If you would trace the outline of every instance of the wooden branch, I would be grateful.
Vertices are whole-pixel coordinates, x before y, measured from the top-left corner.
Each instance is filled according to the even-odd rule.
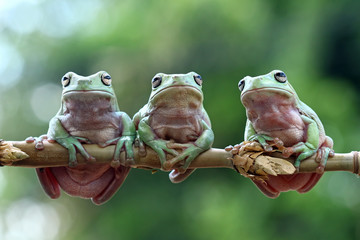
[[[47,167],[68,166],[68,151],[57,143],[49,143],[44,140],[44,150],[39,151],[35,149],[34,143],[27,143],[24,141],[3,141],[0,147],[0,164],[8,166],[26,167],[33,168]],[[234,169],[230,158],[232,154],[222,149],[212,148],[198,156],[191,164],[189,168],[227,168]],[[328,159],[325,169],[325,171],[348,171],[360,175],[360,152],[354,152],[342,154],[338,153]],[[134,147],[135,163],[130,166],[134,168],[153,169],[160,169],[160,163],[157,154],[151,148],[146,147],[147,156],[139,156],[138,152],[138,148]],[[106,163],[112,160],[114,150],[114,146],[110,146],[103,148],[93,144],[83,144],[88,153],[96,158],[96,163]],[[299,172],[315,172],[318,165],[314,156],[301,162]],[[18,148],[17,150],[5,150],[7,152],[15,152],[13,157],[8,156],[4,157],[4,146],[12,146]],[[86,162],[82,155],[77,154],[78,164],[93,164]],[[125,153],[121,152],[121,159],[125,160]],[[26,154],[19,154],[18,149],[25,153]],[[170,160],[172,156],[168,154],[167,156]],[[279,155],[271,155],[280,158]]]

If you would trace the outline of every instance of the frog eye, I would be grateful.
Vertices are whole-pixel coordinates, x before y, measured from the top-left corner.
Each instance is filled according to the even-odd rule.
[[[239,90],[242,91],[244,89],[245,85],[245,80],[243,79],[239,81],[238,86]]]
[[[64,75],[62,78],[62,82],[61,80],[63,87],[67,87],[70,83],[71,76],[67,75]]]
[[[155,76],[152,80],[152,86],[153,88],[157,88],[159,85],[160,87],[160,85],[162,81],[162,77],[160,76]]]
[[[285,83],[287,81],[287,77],[284,72],[276,72],[274,75],[275,79],[279,82],[281,83]]]
[[[102,81],[104,85],[109,86],[111,85],[111,81],[112,81],[111,77],[108,73],[104,73],[103,75],[102,73],[101,80]]]
[[[193,77],[196,83],[200,86],[201,86],[203,81],[200,75],[196,75]]]

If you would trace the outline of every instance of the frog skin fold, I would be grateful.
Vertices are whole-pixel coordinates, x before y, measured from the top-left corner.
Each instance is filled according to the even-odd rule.
[[[193,159],[194,159],[201,153],[211,148],[214,138],[209,117],[203,106],[202,78],[196,72],[190,72],[186,74],[172,74],[172,75],[160,73],[155,75],[152,81],[152,91],[148,103],[134,115],[133,121],[138,132],[138,138],[142,147],[144,143],[149,146],[158,154],[163,171],[172,169],[175,164],[180,163],[180,167],[172,170],[169,176],[170,180],[174,183],[180,182],[186,179],[195,169],[187,169]],[[166,160],[166,152],[175,156],[170,160]],[[182,150],[181,153],[174,149]]]
[[[56,116],[51,119],[47,135],[42,136],[39,138],[28,138],[26,142],[31,142],[36,141],[35,147],[40,150],[44,148],[42,140],[47,138],[49,142],[56,142],[68,149],[69,155],[69,167],[58,167],[40,168],[36,169],[39,180],[44,190],[51,198],[55,199],[60,196],[60,188],[70,195],[88,199],[90,198],[96,204],[102,204],[111,198],[121,186],[129,172],[130,168],[123,166],[129,162],[120,163],[120,151],[125,148],[127,157],[126,161],[134,160],[132,145],[136,135],[135,128],[129,116],[125,113],[120,111],[115,94],[111,84],[111,78],[109,74],[103,71],[97,73],[88,77],[80,76],[72,72],[66,73],[62,79],[63,90],[61,107]],[[96,159],[88,154],[81,143],[86,143],[97,144],[102,147],[115,144],[116,146],[112,163],[94,163]],[[77,165],[76,154],[77,150],[89,163],[82,165]]]
[[[293,190],[303,193],[307,192],[313,188],[322,176],[328,156],[333,156],[333,142],[331,138],[325,135],[324,128],[320,120],[314,111],[299,99],[295,91],[288,81],[284,72],[278,70],[274,70],[268,74],[256,77],[246,77],[241,80],[238,85],[241,92],[241,101],[246,109],[247,121],[245,132],[245,140],[250,141],[255,140],[262,144],[265,150],[272,150],[267,141],[271,141],[277,138],[281,140],[286,148],[282,155],[287,158],[291,155],[296,156],[295,167],[299,167],[301,161],[316,153],[316,161],[320,163],[316,173],[297,173],[290,175],[269,176],[269,179],[263,182],[254,179],[254,182],[261,191],[267,196],[271,198],[277,198],[281,192]]]

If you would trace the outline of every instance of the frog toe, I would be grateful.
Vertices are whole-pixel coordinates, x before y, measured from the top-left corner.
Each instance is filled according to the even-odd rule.
[[[26,138],[25,141],[27,143],[33,143],[35,140],[35,138],[31,136],[30,136]]]
[[[119,160],[117,160],[113,159],[110,164],[111,167],[117,169],[119,166],[120,168],[120,164],[121,165]]]
[[[124,165],[128,167],[129,167],[136,164],[134,158],[128,158],[125,160],[125,164]]]
[[[173,170],[172,170],[169,175],[169,178],[172,183],[179,183],[183,181],[189,177],[194,171],[196,169],[188,169],[183,173],[182,173],[177,169]]]
[[[37,137],[33,137],[31,136],[25,139],[26,144],[27,143],[35,143],[35,148],[38,150],[43,150],[44,148],[43,140],[44,138],[43,136]]]
[[[321,147],[317,150],[316,154],[315,161],[319,163],[319,165],[316,169],[316,171],[319,175],[320,174],[324,173],[325,168],[329,155],[331,158],[334,154],[334,152],[331,148],[325,147]]]

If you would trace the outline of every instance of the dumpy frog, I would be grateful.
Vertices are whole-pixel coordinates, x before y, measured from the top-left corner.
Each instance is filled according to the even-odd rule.
[[[191,162],[201,153],[211,148],[214,138],[209,117],[203,106],[202,77],[195,72],[191,72],[186,74],[171,74],[171,75],[160,73],[155,75],[152,81],[152,91],[148,103],[137,113],[133,116],[133,121],[138,132],[139,139],[154,150],[158,154],[161,164],[163,170],[171,170],[175,164],[179,163],[181,166],[172,170],[169,176],[171,181],[175,183],[180,182],[187,178],[193,171],[193,169],[187,169]],[[174,155],[174,158],[167,160],[165,152]]]
[[[135,128],[130,117],[125,113],[120,111],[114,91],[112,87],[112,80],[109,74],[103,71],[101,71],[93,75],[86,77],[70,72],[64,75],[61,81],[63,86],[61,105],[60,109],[56,115],[50,121],[47,135],[44,135],[39,138],[28,138],[26,142],[31,142],[36,141],[35,147],[40,150],[44,148],[43,139],[48,139],[49,142],[56,142],[68,149],[69,155],[69,167],[58,167],[40,168],[36,169],[37,175],[44,190],[51,198],[55,199],[60,196],[60,188],[70,195],[85,198],[91,198],[95,204],[102,204],[111,198],[122,184],[129,172],[130,168],[120,165],[120,152],[124,147],[126,151],[127,161],[133,160],[133,152],[132,145],[136,135]],[[116,145],[113,159],[111,163],[99,164],[101,163],[90,163],[83,165],[77,165],[76,154],[77,150],[88,162],[94,162],[95,158],[89,155],[81,143],[88,143],[97,144],[102,147],[114,144]],[[129,162],[123,162],[124,165]]]
[[[292,155],[296,156],[295,167],[299,167],[301,161],[315,154],[319,165],[316,173],[297,173],[290,175],[269,176],[268,180],[264,182],[254,180],[254,182],[264,194],[271,198],[275,198],[282,192],[291,190],[295,190],[301,193],[305,193],[313,188],[323,174],[326,162],[329,155],[333,155],[333,142],[331,138],[325,135],[324,127],[317,115],[313,110],[300,100],[294,89],[290,84],[285,73],[278,70],[274,70],[268,74],[255,77],[246,77],[241,80],[238,85],[241,92],[241,101],[246,109],[247,121],[245,132],[245,139],[250,141],[255,140],[262,144],[266,151],[272,150],[268,142],[278,139],[282,141],[284,147],[283,156],[287,158]]]

